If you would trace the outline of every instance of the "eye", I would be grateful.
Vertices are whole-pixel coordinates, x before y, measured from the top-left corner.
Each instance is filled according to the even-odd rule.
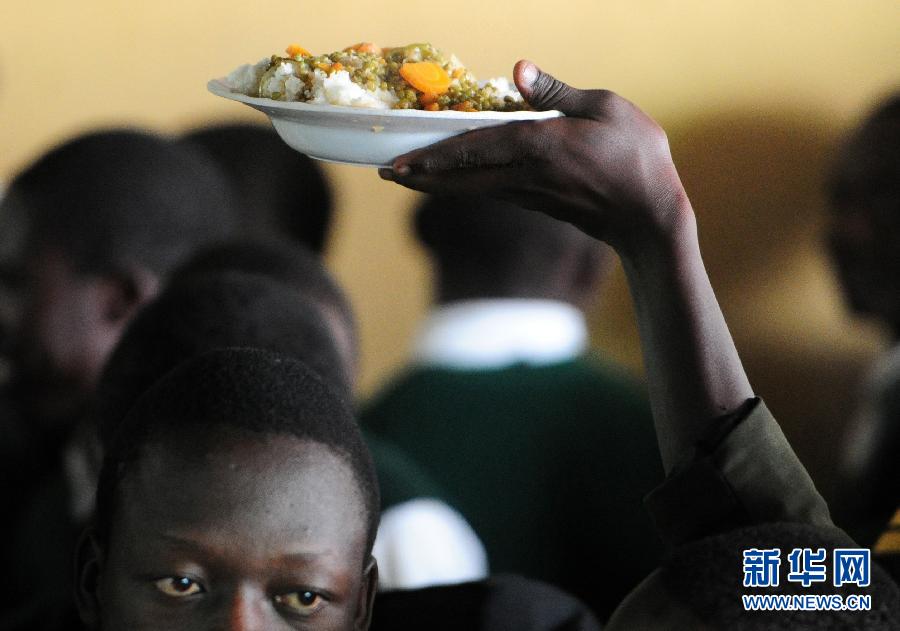
[[[196,581],[187,577],[176,576],[163,578],[155,581],[156,588],[163,593],[168,596],[176,598],[182,598],[194,595],[204,591],[201,585]]]
[[[274,598],[276,604],[294,613],[305,615],[309,615],[318,610],[321,606],[324,600],[322,596],[314,591],[299,591],[276,595]]]

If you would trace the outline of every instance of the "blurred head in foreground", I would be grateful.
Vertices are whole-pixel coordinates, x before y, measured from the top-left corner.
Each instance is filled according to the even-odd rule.
[[[358,360],[358,339],[355,317],[347,297],[316,254],[306,247],[282,238],[256,238],[231,241],[204,249],[188,260],[176,273],[179,278],[197,274],[232,271],[261,275],[290,286],[297,293],[317,306],[331,332],[340,355],[345,375],[351,388],[355,380]]]
[[[426,250],[434,266],[437,302],[444,303],[459,300],[494,298],[533,298],[562,300],[582,309],[588,306],[595,295],[609,260],[608,248],[571,225],[508,203],[485,197],[437,197],[431,196],[415,211],[414,224],[416,237]]]
[[[211,350],[226,347],[250,347],[264,349],[301,360],[318,373],[340,398],[350,400],[350,386],[329,328],[316,305],[286,285],[270,278],[247,273],[226,271],[177,275],[163,293],[136,316],[123,335],[104,370],[97,392],[97,414],[102,442],[109,445],[123,418],[142,393],[181,362]]]
[[[900,93],[896,93],[879,106],[846,140],[830,176],[827,190],[832,211],[828,237],[831,253],[846,300],[855,312],[875,318],[888,326],[895,338],[900,338]]]
[[[125,419],[107,451],[99,486],[96,522],[79,547],[77,597],[82,619],[93,628],[124,629],[366,629],[377,580],[371,549],[378,519],[378,492],[371,460],[349,409],[319,377],[301,362],[262,350],[223,349],[192,358],[168,374],[142,396]]]
[[[184,136],[186,142],[203,150],[217,162],[227,174],[240,197],[243,213],[241,220],[242,234],[259,237],[275,235],[288,238],[320,254],[326,247],[332,219],[332,193],[324,172],[314,160],[288,147],[270,126],[245,123],[232,123],[201,128],[190,132]]]
[[[13,180],[5,205],[21,226],[17,255],[6,260],[9,272],[20,280],[21,307],[14,318],[13,393],[33,418],[55,424],[78,415],[94,387],[103,363],[128,321],[141,305],[154,296],[170,270],[198,247],[225,238],[234,229],[235,205],[224,175],[208,158],[182,144],[139,131],[117,130],[89,133],[67,142],[44,155]]]

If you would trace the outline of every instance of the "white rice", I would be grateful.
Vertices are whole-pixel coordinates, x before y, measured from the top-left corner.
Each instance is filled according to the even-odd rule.
[[[290,76],[284,83],[284,88],[285,100],[292,101],[297,101],[302,100],[300,96],[305,87],[304,82],[295,76]]]
[[[379,89],[372,91],[366,89],[352,81],[348,71],[342,70],[328,74],[320,70],[315,70],[310,102],[354,107],[380,109],[389,109],[398,99],[391,91]]]
[[[275,70],[259,88],[259,92],[260,96],[271,98],[278,98],[286,92],[285,85],[286,81],[293,77],[293,68],[291,64],[287,62],[281,62],[275,69]]]
[[[230,88],[234,91],[253,96],[260,96],[282,100],[378,109],[390,109],[398,100],[395,94],[389,90],[378,89],[371,91],[353,82],[348,71],[343,70],[327,74],[319,69],[313,70],[313,85],[307,90],[305,83],[293,74],[293,66],[287,62],[282,62],[268,78],[260,86],[260,81],[270,63],[269,59],[265,59],[254,65],[242,65],[230,73],[226,80]]]
[[[253,96],[256,96],[258,92],[258,85],[261,77],[269,66],[270,58],[265,58],[254,64],[245,64],[232,71],[226,78],[226,82],[232,91]]]
[[[506,77],[498,77],[490,79],[485,82],[485,86],[493,88],[495,92],[493,98],[502,103],[506,97],[510,97],[514,102],[520,102],[524,100],[521,95],[515,87]]]

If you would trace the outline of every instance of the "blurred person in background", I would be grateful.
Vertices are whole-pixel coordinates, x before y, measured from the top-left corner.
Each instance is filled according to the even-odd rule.
[[[333,196],[327,179],[322,169],[316,161],[292,149],[281,140],[271,126],[248,123],[226,123],[196,129],[183,135],[185,142],[202,150],[215,160],[227,174],[242,203],[241,234],[250,237],[283,236],[296,241],[321,255],[327,246],[333,215]]]
[[[568,224],[510,204],[481,197],[429,197],[415,212],[415,232],[433,264],[435,304],[415,339],[411,365],[361,410],[363,426],[399,445],[431,473],[485,542],[492,571],[518,573],[554,583],[583,599],[603,617],[656,564],[661,546],[641,505],[641,498],[661,480],[662,473],[646,394],[623,371],[589,352],[585,312],[596,295],[609,262],[608,248]],[[614,580],[599,579],[593,569],[605,566]]]
[[[329,327],[340,355],[344,382],[348,391],[353,392],[358,370],[359,341],[355,314],[347,296],[325,265],[318,253],[284,235],[261,237],[244,237],[201,249],[176,271],[176,276],[180,277],[213,272],[236,271],[270,277],[293,288],[302,296],[316,304]]]
[[[71,521],[54,519],[60,513],[77,521],[85,518],[88,505],[82,500],[89,491],[84,472],[95,441],[83,421],[104,362],[135,312],[158,293],[169,272],[200,246],[226,238],[235,229],[236,204],[225,176],[205,155],[179,143],[145,132],[121,129],[93,132],[72,139],[46,153],[13,179],[0,216],[18,229],[0,232],[4,280],[11,281],[18,308],[6,311],[11,339],[11,380],[2,394],[10,413],[4,415],[4,459],[0,462],[4,513],[2,558],[8,568],[18,569],[13,558],[26,564],[9,533],[19,528],[19,518],[45,506],[61,509],[43,522],[42,545],[71,549]],[[34,588],[13,571],[0,599],[0,610],[21,602]]]
[[[830,175],[827,189],[830,206],[828,241],[833,262],[846,302],[855,313],[883,325],[894,345],[875,362],[863,384],[862,397],[844,443],[845,448],[840,461],[841,486],[838,494],[837,517],[861,543],[874,544],[880,532],[900,506],[900,95],[899,91],[883,102],[847,138]],[[893,534],[885,536],[885,543],[892,541],[892,555],[900,555],[900,519],[895,519]]]
[[[10,289],[10,279],[1,279],[0,284],[0,388],[4,387],[9,377],[10,369],[8,361],[8,347],[10,340],[10,333],[7,329],[15,308],[13,305],[16,300],[16,296]],[[6,252],[3,248],[12,246],[9,239],[0,239],[0,273],[4,270],[3,262],[14,256],[14,253]],[[0,215],[0,230],[14,230],[15,228],[4,216]],[[3,200],[6,191],[4,184],[0,181],[0,213],[3,213]],[[17,240],[13,239],[12,244]]]
[[[7,393],[12,372],[12,363],[11,356],[14,337],[12,331],[21,308],[22,294],[22,268],[21,261],[25,238],[23,234],[25,219],[20,209],[0,198],[0,393]],[[0,447],[0,462],[15,462],[19,454],[28,447],[29,434],[17,419],[17,414],[8,396],[0,396],[0,433],[3,437]]]

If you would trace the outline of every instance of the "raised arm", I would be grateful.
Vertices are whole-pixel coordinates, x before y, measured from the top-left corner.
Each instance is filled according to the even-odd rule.
[[[392,168],[379,171],[382,177],[417,190],[440,194],[490,194],[572,223],[589,234],[610,244],[621,257],[635,305],[650,395],[663,462],[667,472],[690,453],[699,438],[708,434],[716,418],[736,409],[753,394],[706,273],[699,250],[694,213],[675,169],[664,132],[654,121],[628,101],[607,90],[577,90],[540,71],[533,63],[520,61],[513,73],[520,92],[536,110],[559,109],[566,118],[505,125],[468,133],[396,158]]]

